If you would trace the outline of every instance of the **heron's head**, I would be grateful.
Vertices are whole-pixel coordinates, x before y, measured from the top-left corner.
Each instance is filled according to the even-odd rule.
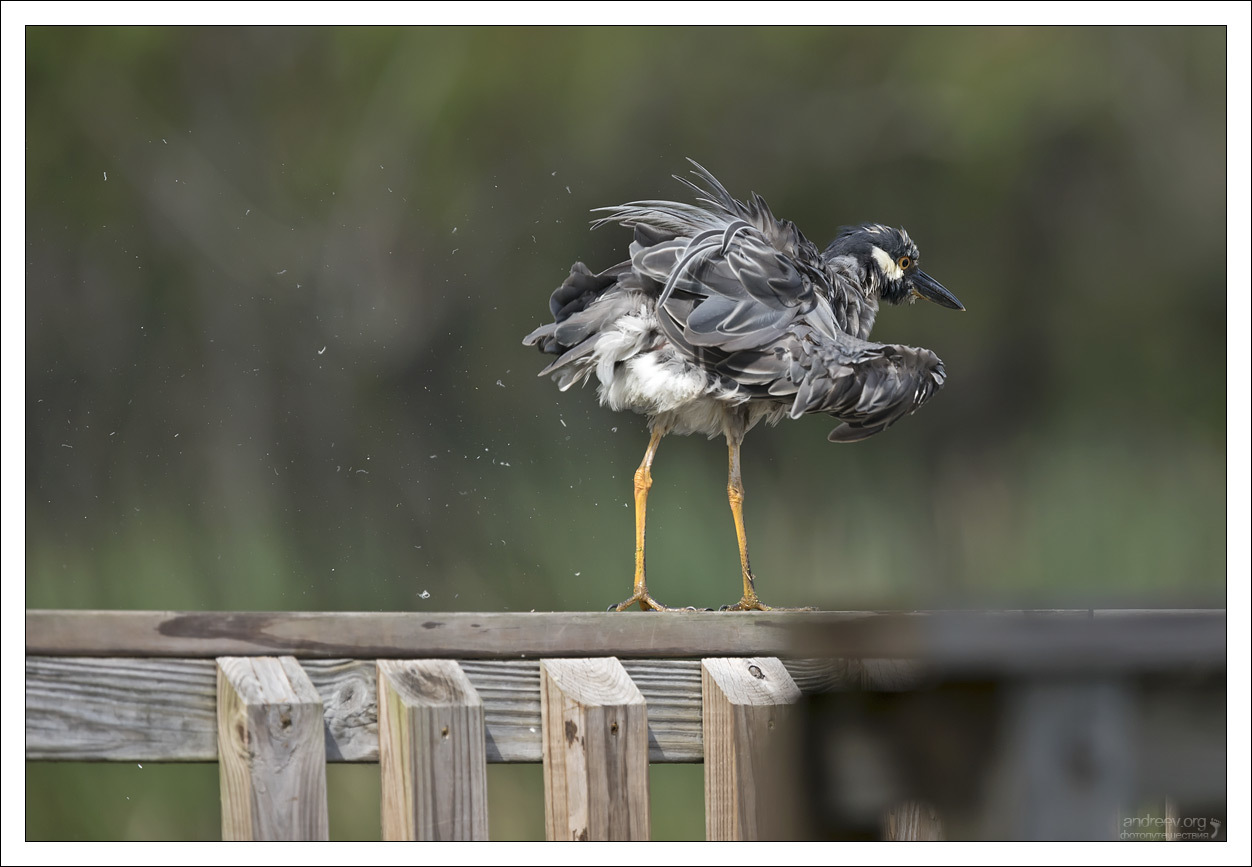
[[[888,303],[899,304],[921,297],[952,309],[961,310],[965,309],[959,300],[937,281],[919,268],[919,249],[904,230],[878,224],[869,223],[856,226],[843,227],[825,252],[823,257],[829,261],[841,257],[850,257],[857,261],[872,286],[866,288],[876,288],[880,298]]]

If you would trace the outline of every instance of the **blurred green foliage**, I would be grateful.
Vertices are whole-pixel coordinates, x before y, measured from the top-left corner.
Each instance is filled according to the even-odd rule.
[[[547,317],[547,297],[577,259],[598,270],[620,261],[630,236],[621,228],[587,232],[591,207],[686,193],[670,176],[696,157],[740,197],[755,189],[821,246],[845,223],[871,219],[907,226],[932,272],[969,307],[960,316],[930,305],[883,311],[875,338],[932,347],[947,363],[947,387],[913,419],[861,445],[828,445],[829,421],[811,418],[750,434],[744,452],[748,523],[759,588],[767,602],[832,608],[976,606],[1223,606],[1225,590],[1226,46],[1224,28],[488,29],[28,28],[26,48],[26,599],[28,607],[193,609],[400,610],[601,609],[627,595],[633,544],[630,478],[646,443],[642,419],[600,409],[591,390],[558,394],[520,338]],[[28,834],[33,838],[197,838],[217,835],[213,769],[28,765]],[[668,437],[656,461],[649,525],[651,590],[669,604],[716,606],[740,595],[721,444]],[[513,838],[543,833],[512,820],[534,804],[537,769],[493,769],[492,833]],[[374,786],[376,767],[331,770],[333,834],[376,838],[377,816],[345,808]],[[701,836],[700,788],[680,783],[653,793],[668,836]]]

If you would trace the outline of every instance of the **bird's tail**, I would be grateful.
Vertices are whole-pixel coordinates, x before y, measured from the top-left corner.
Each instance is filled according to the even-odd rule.
[[[596,305],[603,295],[617,285],[621,276],[630,269],[628,262],[596,275],[579,261],[571,269],[569,276],[550,298],[550,307],[555,321],[541,326],[523,338],[523,345],[538,347],[544,353],[559,356],[540,372],[540,376],[552,375],[562,391],[583,380],[594,368],[592,354],[606,331],[606,325],[622,315],[631,302],[623,297],[617,304],[610,299]]]

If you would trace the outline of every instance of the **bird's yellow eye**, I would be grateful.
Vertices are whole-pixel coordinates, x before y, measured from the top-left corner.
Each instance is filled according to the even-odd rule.
[[[902,270],[907,270],[913,263],[909,256],[902,256],[897,260],[898,267]]]

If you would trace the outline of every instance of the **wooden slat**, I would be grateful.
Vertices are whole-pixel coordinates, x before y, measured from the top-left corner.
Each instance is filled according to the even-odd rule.
[[[702,661],[703,725],[705,752],[705,800],[706,838],[711,841],[781,839],[795,838],[798,830],[790,821],[796,814],[790,796],[794,796],[795,780],[783,777],[784,770],[796,768],[796,732],[792,731],[790,706],[800,699],[800,691],[778,658],[715,658]]]
[[[540,675],[538,661],[505,660],[501,661],[463,660],[460,664],[484,703],[487,758],[489,762],[525,762],[538,763],[541,759]]]
[[[217,757],[215,709],[215,662],[195,659],[60,657],[26,657],[26,757],[35,760],[215,761]],[[484,703],[488,762],[540,762],[542,757],[539,661],[505,660],[469,660],[459,663]],[[623,660],[622,664],[648,703],[649,758],[651,762],[699,762],[703,760],[699,662],[695,660]],[[301,660],[302,667],[323,701],[327,762],[378,762],[376,667],[372,660]],[[860,668],[840,661],[789,660],[784,663],[805,692],[848,687],[858,683]]]
[[[216,761],[216,665],[212,660],[110,659],[59,657],[27,657],[25,663],[25,708],[26,758],[37,760],[141,761]]]
[[[689,762],[702,760],[700,677],[698,660],[622,660],[621,665],[646,701],[647,711],[649,762]]]
[[[888,810],[885,821],[884,839],[888,841],[939,841],[944,839],[942,823],[934,807],[919,801],[912,800],[902,802]]]
[[[648,840],[650,833],[647,715],[646,701],[616,658],[543,660],[541,664],[541,688],[546,831],[548,840]]]
[[[384,840],[464,841],[488,839],[485,739],[482,701],[456,662],[440,660],[377,661],[380,771],[382,791],[382,835]]]
[[[50,657],[28,656],[25,662],[26,704],[26,757],[33,760],[128,761],[215,761],[217,757],[215,710],[215,663],[198,659]],[[488,762],[539,762],[541,757],[538,661],[466,660],[460,663],[484,703]],[[650,762],[702,762],[699,661],[688,660],[626,660],[622,663],[648,702]],[[302,666],[323,700],[327,760],[334,762],[374,762],[378,760],[377,711],[373,660],[302,660]],[[893,691],[915,689],[926,683],[915,664],[897,660],[784,660],[784,665],[805,694],[859,688]],[[1176,782],[1183,768],[1170,765],[1165,774],[1164,757],[1143,770]],[[1187,706],[1156,700],[1153,720],[1169,709],[1177,717]],[[1188,756],[1182,763],[1203,764],[1210,756]],[[1195,725],[1196,719],[1177,719],[1178,725]]]
[[[217,660],[217,720],[223,839],[230,840],[327,840],[328,826],[322,703],[316,691],[294,658],[224,658]]]
[[[371,660],[301,660],[301,665],[323,702],[327,762],[378,761],[377,693],[376,688],[377,675],[375,662]]]

